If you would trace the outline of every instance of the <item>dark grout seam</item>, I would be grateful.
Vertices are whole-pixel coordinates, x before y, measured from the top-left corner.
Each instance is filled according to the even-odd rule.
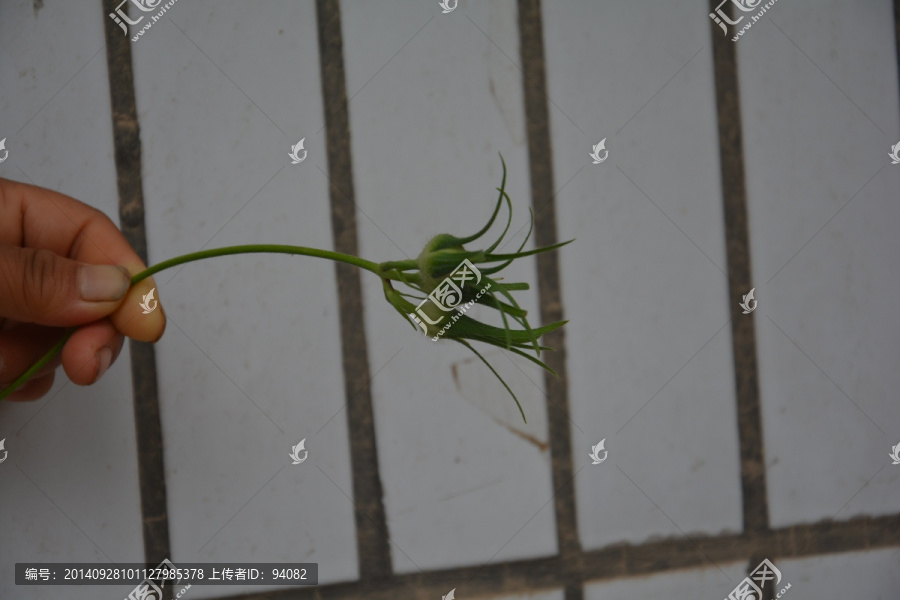
[[[523,74],[523,86],[529,157],[532,204],[536,218],[534,233],[536,248],[557,243],[554,185],[542,25],[541,0],[518,0],[518,15],[519,43]],[[583,599],[581,552],[577,523],[567,378],[565,336],[564,329],[557,329],[541,341],[556,350],[542,357],[559,376],[544,372],[553,485],[559,491],[555,497],[555,515],[560,566],[565,576],[565,600],[579,600]],[[542,325],[563,319],[558,253],[537,254],[538,292]]]
[[[117,0],[104,0],[102,7],[105,33],[119,204],[120,226],[125,237],[143,261],[148,264],[147,245],[142,184],[142,167],[140,131],[136,108],[132,58],[129,39],[108,15],[116,10]],[[129,340],[142,519],[142,526],[145,562],[155,565],[170,557],[171,550],[168,526],[167,497],[155,354],[153,344]]]
[[[360,582],[389,578],[392,574],[389,540],[378,461],[371,393],[369,364],[364,322],[360,277],[357,268],[337,262],[336,271],[339,303],[342,355],[350,446]],[[339,0],[316,0],[316,8],[323,101],[325,115],[329,186],[334,250],[358,256],[357,228],[352,173],[349,120],[348,113]]]
[[[841,522],[827,521],[762,531],[755,534],[727,534],[711,537],[695,536],[690,539],[681,536],[637,545],[619,544],[581,553],[585,582],[597,583],[620,579],[633,579],[684,570],[715,569],[706,556],[713,556],[719,564],[746,562],[749,557],[764,555],[777,564],[781,560],[900,547],[900,514],[880,517],[860,517]],[[312,588],[295,588],[222,597],[218,600],[393,600],[397,598],[438,598],[461,581],[470,581],[465,587],[456,589],[459,598],[486,598],[518,594],[525,595],[554,590],[569,585],[571,577],[565,573],[564,558],[556,556],[505,562],[482,566],[465,567],[396,576],[376,586],[353,582],[333,584]],[[729,584],[723,583],[720,588],[730,588]]]
[[[732,338],[739,439],[744,531],[750,533],[769,529],[769,517],[759,390],[758,370],[753,312],[745,316],[739,306],[743,296],[753,288],[750,249],[739,89],[737,69],[736,44],[722,34],[718,25],[710,20],[710,29],[713,40],[713,53],[725,235],[729,286],[728,298],[732,327]],[[711,13],[715,11],[718,0],[710,0]]]

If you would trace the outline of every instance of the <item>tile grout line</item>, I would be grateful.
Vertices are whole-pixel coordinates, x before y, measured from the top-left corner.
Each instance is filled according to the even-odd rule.
[[[535,248],[557,243],[549,114],[547,106],[545,61],[540,0],[518,0],[519,44],[523,75],[522,79],[528,144],[531,192],[534,211],[539,216],[535,224]],[[579,539],[577,521],[567,378],[565,336],[564,329],[558,329],[545,336],[545,344],[556,349],[544,359],[560,376],[544,373],[545,386],[548,403],[547,413],[550,445],[553,487],[560,490],[555,497],[555,517],[559,558],[563,568],[565,587],[565,600],[582,600],[584,594],[582,584],[583,573],[581,545]],[[542,325],[563,319],[558,254],[553,252],[537,255],[538,292]],[[551,403],[560,410],[551,410]]]
[[[122,35],[118,25],[106,16],[116,10],[115,0],[104,0],[102,7],[105,34],[117,181],[120,226],[125,237],[143,261],[148,264],[146,232],[142,183],[142,164],[140,130],[137,114],[131,49],[129,38]],[[141,506],[144,558],[146,562],[155,565],[170,557],[171,550],[168,526],[167,497],[155,354],[153,344],[129,340]]]
[[[756,343],[753,314],[744,315],[738,306],[743,296],[753,287],[752,277],[739,90],[737,67],[736,44],[723,36],[716,23],[710,22],[710,29],[713,40],[714,79],[716,99],[727,265],[729,284],[728,298],[732,325],[732,346],[734,363],[741,473],[743,526],[746,535],[769,529],[769,517],[760,400]],[[715,11],[717,0],[710,0],[711,11]]]
[[[828,521],[765,530],[751,536],[739,533],[687,539],[681,536],[635,545],[619,543],[580,553],[585,568],[583,581],[592,583],[626,579],[642,580],[648,576],[711,567],[706,555],[716,556],[724,564],[745,563],[749,557],[764,553],[770,560],[807,558],[844,553],[900,548],[900,514],[878,517],[863,516],[846,521]],[[344,582],[309,588],[297,587],[280,590],[225,596],[218,600],[366,600],[395,600],[399,597],[438,598],[456,582],[470,578],[467,594],[468,598],[485,598],[552,591],[567,585],[571,578],[564,570],[564,561],[559,555],[503,562],[489,565],[460,567],[417,573],[397,575],[375,587],[359,582]],[[480,570],[479,577],[472,575]]]
[[[359,577],[362,586],[373,580],[391,578],[392,565],[382,487],[378,462],[371,389],[369,385],[370,371],[364,322],[360,276],[356,268],[339,262],[335,265],[339,304],[342,362],[347,400],[347,417],[350,446]],[[352,172],[349,122],[339,0],[316,0],[316,12],[325,127],[332,228],[335,250],[358,256],[358,243]]]

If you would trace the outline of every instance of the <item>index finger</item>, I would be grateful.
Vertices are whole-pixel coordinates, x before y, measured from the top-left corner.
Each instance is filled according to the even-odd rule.
[[[132,276],[143,270],[146,266],[113,222],[101,211],[63,194],[28,184],[0,178],[0,244],[48,250],[71,259],[94,264],[107,264],[124,266]],[[140,305],[143,297],[156,287],[153,278],[148,278],[132,287],[119,307],[109,318],[118,330],[127,336],[140,341],[155,341],[161,336],[165,326],[165,317],[162,310],[143,315]]]

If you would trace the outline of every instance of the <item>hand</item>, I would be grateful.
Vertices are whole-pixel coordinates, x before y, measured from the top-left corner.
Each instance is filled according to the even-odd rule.
[[[150,277],[129,289],[130,278],[146,267],[111,220],[101,212],[74,199],[49,190],[0,178],[0,388],[5,387],[48,351],[62,336],[64,327],[79,326],[57,357],[7,399],[14,400],[34,400],[44,395],[52,386],[55,368],[61,363],[68,377],[76,384],[88,385],[96,382],[119,355],[125,336],[141,341],[157,341],[162,335],[167,321],[162,308],[145,315],[138,303],[156,285]]]

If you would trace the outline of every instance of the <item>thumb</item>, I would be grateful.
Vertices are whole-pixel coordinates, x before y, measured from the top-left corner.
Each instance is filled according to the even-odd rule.
[[[0,246],[0,316],[17,321],[50,326],[73,326],[95,321],[113,312],[130,287],[130,276],[123,267],[82,263],[58,255],[48,250],[5,246]]]

